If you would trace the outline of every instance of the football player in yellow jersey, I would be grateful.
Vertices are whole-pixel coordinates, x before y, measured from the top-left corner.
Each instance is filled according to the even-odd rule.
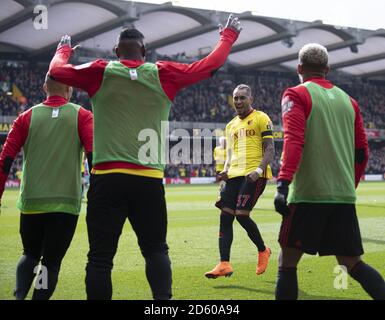
[[[220,189],[221,191],[224,187],[225,183],[226,182],[221,179],[221,177],[220,173],[223,172],[225,162],[226,158],[226,138],[223,136],[219,138],[219,145],[214,149],[214,153],[213,155],[215,163],[215,167],[217,178],[217,182],[221,183],[220,184]]]
[[[253,99],[250,86],[241,84],[234,89],[233,98],[237,115],[226,127],[227,153],[224,169],[220,174],[221,179],[227,182],[216,205],[221,211],[219,237],[219,248],[221,261],[215,268],[204,275],[208,278],[227,277],[232,275],[233,269],[230,263],[230,251],[233,238],[233,221],[236,219],[246,231],[249,237],[259,250],[256,274],[259,275],[265,272],[272,251],[265,245],[257,226],[255,222],[250,218],[250,214],[258,199],[264,190],[268,179],[272,177],[271,169],[269,165],[273,160],[275,153],[271,120],[265,113],[256,110],[252,107]]]
[[[213,155],[215,163],[215,167],[217,175],[218,175],[223,171],[226,158],[226,138],[223,136],[219,138],[219,145],[214,149],[214,153]]]

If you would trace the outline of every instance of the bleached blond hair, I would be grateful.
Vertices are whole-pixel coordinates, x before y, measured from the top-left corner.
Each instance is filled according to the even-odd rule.
[[[316,43],[309,43],[302,47],[302,48],[299,52],[299,63],[302,65],[312,67],[316,67],[314,68],[320,67],[320,68],[329,66],[328,65],[329,55],[326,47]]]

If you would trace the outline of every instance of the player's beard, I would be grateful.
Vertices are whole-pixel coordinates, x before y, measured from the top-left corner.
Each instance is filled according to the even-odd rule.
[[[241,113],[238,113],[238,109],[237,111],[237,115],[242,119],[246,118],[250,112],[251,109],[250,106],[243,105]]]
[[[245,108],[243,105],[242,107],[239,111],[239,109],[236,109],[237,115],[242,118],[245,112]]]

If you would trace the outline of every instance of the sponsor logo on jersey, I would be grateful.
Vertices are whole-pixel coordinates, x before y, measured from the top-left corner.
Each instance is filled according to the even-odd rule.
[[[236,140],[240,138],[256,136],[257,134],[256,130],[252,129],[245,129],[243,128],[236,132],[235,131],[232,135],[232,138]]]

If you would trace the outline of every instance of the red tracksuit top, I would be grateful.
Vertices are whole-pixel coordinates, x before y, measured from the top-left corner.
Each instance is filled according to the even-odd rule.
[[[221,34],[219,42],[210,54],[206,57],[193,63],[189,64],[167,61],[157,61],[156,64],[158,68],[160,81],[162,87],[165,93],[172,102],[177,93],[182,89],[197,82],[211,77],[215,71],[221,67],[225,62],[233,44],[237,40],[239,33],[229,28],[225,28]],[[71,86],[84,90],[91,97],[98,91],[101,86],[105,69],[109,61],[99,60],[77,66],[67,64],[71,54],[71,48],[68,46],[62,46],[57,51],[50,65],[49,74],[53,79]],[[94,170],[126,169],[143,170],[148,168],[138,165],[125,162],[108,162],[95,165]],[[141,60],[119,60],[122,64],[130,68],[136,68],[146,62]]]
[[[312,109],[312,104],[311,97],[306,87],[300,85],[286,90],[283,95],[282,102],[282,107],[290,103],[292,104],[291,110],[283,114],[282,118],[284,133],[284,144],[282,162],[278,180],[285,180],[291,182],[295,173],[299,166],[302,156],[303,148],[305,140],[305,135],[306,123]],[[357,186],[365,170],[367,164],[369,151],[365,130],[358,103],[351,97],[352,107],[354,108],[356,116],[355,121],[355,150],[363,149],[365,156],[364,162],[359,163],[355,162],[355,181]],[[315,77],[306,80],[315,83],[327,89],[335,86],[324,78]]]
[[[3,194],[8,174],[6,166],[6,162],[12,162],[20,151],[25,143],[28,136],[30,124],[31,122],[32,108],[17,116],[8,135],[2,151],[0,155],[0,200]],[[84,148],[86,153],[92,152],[93,136],[93,116],[91,112],[81,107],[78,114],[78,132],[80,140]],[[58,107],[67,103],[68,101],[62,97],[58,96],[50,96],[42,103],[48,107]]]

